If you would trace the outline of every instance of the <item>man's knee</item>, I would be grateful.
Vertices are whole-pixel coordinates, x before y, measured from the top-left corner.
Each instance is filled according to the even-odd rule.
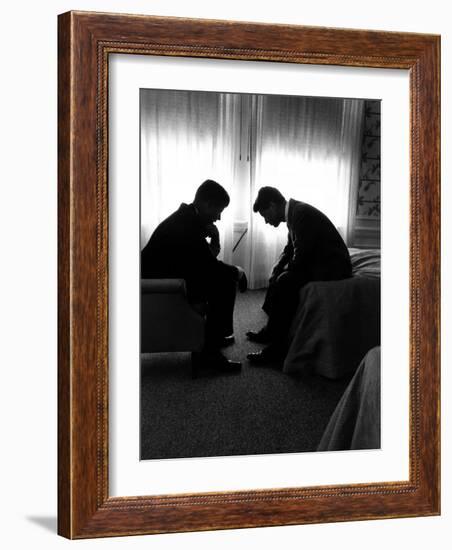
[[[273,301],[279,302],[280,301],[286,304],[290,301],[297,302],[299,289],[302,285],[302,283],[296,275],[288,272],[284,272],[277,278],[275,282],[273,287],[272,294]]]
[[[207,292],[210,301],[214,300],[219,301],[226,299],[229,297],[235,297],[237,282],[233,271],[220,268],[211,274],[208,285]]]

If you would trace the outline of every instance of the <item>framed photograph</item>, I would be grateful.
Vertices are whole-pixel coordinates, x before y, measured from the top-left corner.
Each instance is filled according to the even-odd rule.
[[[58,199],[59,215],[58,530],[66,538],[81,538],[433,515],[440,514],[439,331],[440,214],[439,73],[440,37],[431,35],[79,12],[59,15]]]

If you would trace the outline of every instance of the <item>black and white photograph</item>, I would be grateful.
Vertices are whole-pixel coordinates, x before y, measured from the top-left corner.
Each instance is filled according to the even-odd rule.
[[[447,1],[362,3],[357,0],[306,2],[207,2],[203,0],[50,0],[44,3],[18,1],[3,4],[1,118],[2,346],[2,545],[6,550],[25,549],[140,550],[284,550],[303,545],[312,549],[380,550],[402,544],[411,550],[449,549],[452,536],[452,412],[451,404],[452,314],[452,169],[452,19]]]
[[[142,88],[140,92],[140,325],[140,460],[380,449],[380,225],[381,101],[377,98],[365,99],[192,91]]]

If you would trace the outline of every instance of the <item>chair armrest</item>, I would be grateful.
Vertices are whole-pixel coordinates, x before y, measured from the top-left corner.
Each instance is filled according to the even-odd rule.
[[[181,294],[186,295],[186,285],[184,279],[141,279],[141,288],[142,294]]]
[[[186,286],[184,279],[142,279],[141,284],[141,353],[177,352],[182,351],[201,351],[204,340],[204,327],[205,321],[202,312],[197,303],[193,306],[187,301]]]

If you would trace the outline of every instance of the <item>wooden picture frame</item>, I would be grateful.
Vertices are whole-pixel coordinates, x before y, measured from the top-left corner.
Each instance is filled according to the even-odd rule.
[[[80,538],[312,523],[432,515],[440,514],[440,361],[439,356],[440,304],[440,37],[432,35],[233,22],[82,12],[69,12],[59,16],[58,107],[58,207],[59,211],[58,274],[59,311],[58,318],[58,425],[58,533],[68,538]],[[196,494],[110,497],[108,487],[108,170],[108,62],[111,53],[249,60],[311,64],[408,69],[410,74],[410,408],[409,481]]]

